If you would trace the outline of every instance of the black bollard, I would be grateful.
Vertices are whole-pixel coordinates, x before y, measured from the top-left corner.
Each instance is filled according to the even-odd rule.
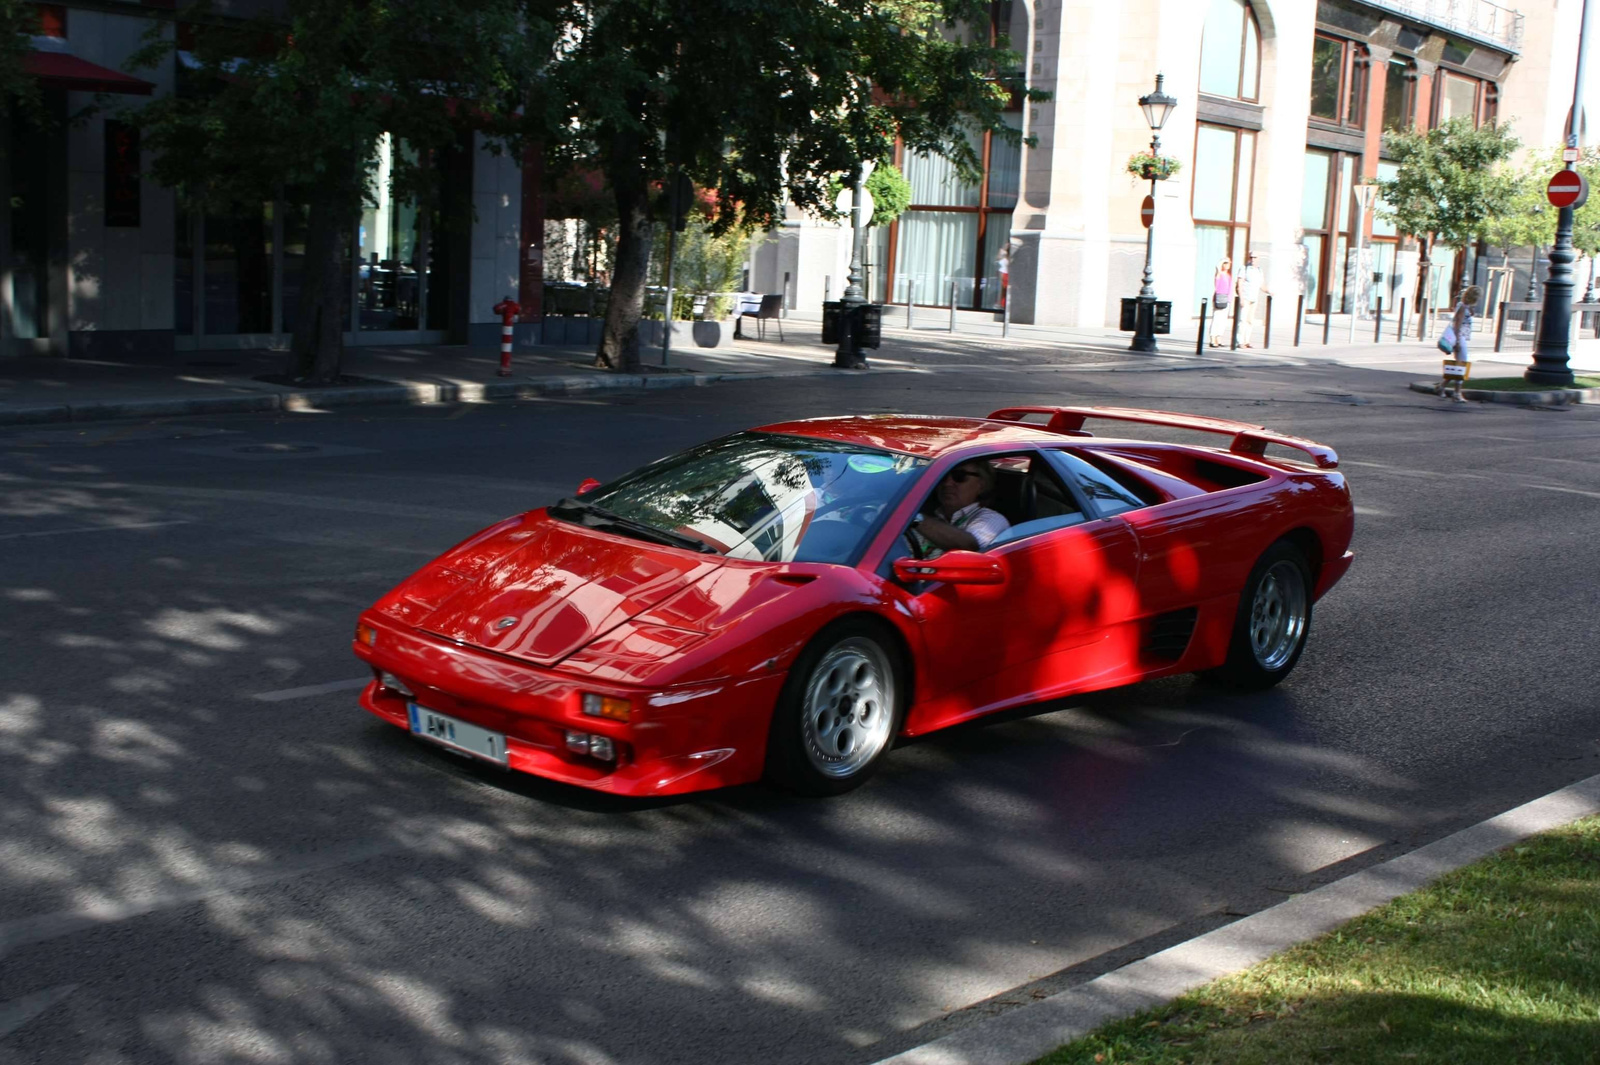
[[[1304,304],[1305,298],[1303,293],[1297,297],[1296,318],[1294,330],[1293,346],[1296,347],[1300,346],[1304,315]]]
[[[1203,300],[1200,307],[1199,322],[1196,345],[1196,356],[1203,354],[1205,344],[1206,334],[1207,312],[1209,308],[1209,300]]]
[[[1374,335],[1374,344],[1379,343],[1381,339],[1383,308],[1383,300],[1381,294],[1377,299]]]

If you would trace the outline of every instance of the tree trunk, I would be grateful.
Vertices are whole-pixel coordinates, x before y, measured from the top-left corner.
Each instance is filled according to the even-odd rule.
[[[618,372],[638,372],[640,365],[639,323],[642,315],[649,262],[653,243],[647,180],[636,134],[616,134],[612,139],[610,174],[618,208],[619,236],[607,309],[595,365]]]
[[[349,218],[342,197],[319,192],[312,197],[309,209],[306,257],[288,370],[290,378],[314,384],[325,384],[338,380],[342,351],[342,313],[345,294],[349,285],[349,276],[343,268],[343,253],[349,239]]]

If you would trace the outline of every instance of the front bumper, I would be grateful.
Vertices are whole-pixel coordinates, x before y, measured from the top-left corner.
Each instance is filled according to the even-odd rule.
[[[410,629],[370,612],[361,621],[377,631],[374,643],[353,642],[355,654],[374,668],[392,673],[410,687],[411,697],[385,687],[376,679],[362,691],[359,704],[383,720],[409,731],[408,701],[505,735],[508,768],[552,780],[626,796],[671,795],[755,781],[763,772],[767,729],[785,674],[775,673],[660,689],[628,688],[511,660]],[[564,733],[569,729],[610,737],[619,751],[616,761],[604,762],[567,750]],[[626,723],[582,714],[581,695],[586,691],[629,699],[634,712]]]

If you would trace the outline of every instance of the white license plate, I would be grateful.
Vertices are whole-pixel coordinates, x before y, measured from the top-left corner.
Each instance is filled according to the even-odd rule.
[[[506,741],[503,734],[491,731],[412,703],[408,703],[410,731],[423,738],[452,749],[502,765],[507,765]]]

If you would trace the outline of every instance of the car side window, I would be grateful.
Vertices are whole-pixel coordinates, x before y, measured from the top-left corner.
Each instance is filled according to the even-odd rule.
[[[1011,457],[1016,499],[1013,524],[990,544],[991,548],[1083,522],[1087,517],[1079,500],[1048,461],[1038,453]]]
[[[1053,449],[1048,452],[1051,462],[1075,483],[1087,498],[1097,517],[1103,518],[1145,507],[1147,504],[1131,491],[1102,470],[1081,458],[1066,451]]]

